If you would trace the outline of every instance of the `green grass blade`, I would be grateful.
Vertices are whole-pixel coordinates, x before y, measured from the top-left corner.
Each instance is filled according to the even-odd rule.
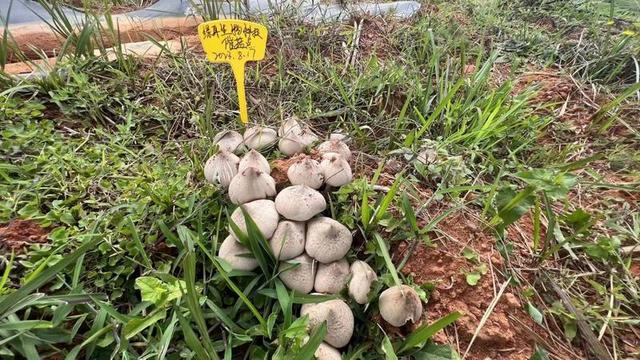
[[[396,286],[398,286],[402,284],[399,278],[398,274],[389,254],[385,240],[381,236],[380,234],[376,232],[373,235],[375,239],[378,246],[379,250],[382,255],[385,262],[386,266],[392,277]]]
[[[301,349],[296,355],[293,359],[296,360],[304,360],[313,359],[315,352],[319,346],[323,341],[327,333],[327,325],[325,321],[311,336],[308,341]]]
[[[425,342],[440,330],[457,320],[462,314],[458,312],[453,312],[439,319],[435,322],[431,324],[425,324],[414,331],[400,344],[398,353],[402,353],[420,346],[423,346]]]

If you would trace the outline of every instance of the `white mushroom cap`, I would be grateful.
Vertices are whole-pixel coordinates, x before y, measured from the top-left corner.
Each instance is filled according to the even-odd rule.
[[[316,360],[342,360],[341,354],[338,350],[329,345],[325,343],[321,343],[314,353]]]
[[[315,189],[317,189],[321,187],[324,181],[324,177],[323,172],[318,161],[315,160],[308,156],[305,155],[289,166],[287,173],[289,181],[294,185],[305,185]]]
[[[350,274],[350,270],[348,261],[345,258],[328,264],[319,264],[314,284],[314,290],[323,293],[335,294],[340,292],[345,286]]]
[[[290,133],[299,133],[302,129],[302,128],[298,120],[300,120],[295,116],[291,116],[283,121],[277,132],[278,136],[282,137]]]
[[[352,241],[352,237],[351,233],[347,227],[335,220],[328,217],[319,217],[312,220],[307,223],[306,241],[305,249],[308,254],[317,260],[326,264],[343,258],[347,253],[351,246]]]
[[[335,299],[316,304],[311,306],[307,306],[301,309],[301,316],[309,315],[309,326],[312,331],[319,326],[325,321],[327,321],[327,334],[324,340],[327,343],[337,348],[341,348],[348,344],[353,334],[354,326],[354,317],[352,312],[348,305],[343,300]]]
[[[253,200],[262,199],[276,194],[275,180],[270,175],[252,167],[248,167],[234,177],[229,186],[229,196],[232,202],[236,204],[242,204]]]
[[[258,262],[253,256],[250,250],[239,243],[230,235],[222,242],[219,248],[218,256],[230,264],[233,270],[239,270],[250,271],[258,267]]]
[[[331,133],[329,137],[329,141],[334,140],[340,141],[346,144],[347,143],[349,139],[348,139],[347,135],[340,133]]]
[[[271,170],[269,163],[265,157],[257,151],[252,149],[246,154],[242,158],[239,163],[238,172],[242,172],[245,169],[249,167],[253,167],[258,169],[265,173],[270,174]]]
[[[290,133],[281,137],[278,143],[278,149],[284,154],[288,156],[294,155],[294,154],[303,152],[305,147],[303,143],[303,139],[296,133]]]
[[[204,174],[207,181],[211,183],[217,184],[227,189],[233,178],[237,173],[239,158],[232,153],[225,150],[221,150],[216,154],[208,159],[204,168]]]
[[[337,153],[343,156],[346,161],[349,161],[351,157],[351,152],[349,148],[345,143],[340,140],[329,140],[324,142],[317,146],[317,150],[322,154],[331,153]]]
[[[368,295],[373,281],[377,280],[377,276],[374,270],[365,262],[360,260],[356,260],[351,265],[351,278],[348,284],[348,291],[350,296],[359,304],[366,304],[368,300]]]
[[[280,260],[287,260],[299,256],[304,252],[305,242],[305,223],[284,220],[280,222],[270,240],[270,246],[275,257]]]
[[[266,127],[259,126],[255,126],[246,130],[243,137],[244,139],[244,144],[248,147],[253,149],[260,150],[268,147],[274,144],[277,140],[277,135],[276,131],[270,128]]]
[[[382,292],[379,298],[379,308],[382,318],[391,325],[397,327],[403,326],[407,321],[416,322],[419,320],[422,314],[422,304],[418,294],[414,289],[406,285],[400,285],[391,287]]]
[[[279,269],[280,272],[279,276],[283,283],[289,288],[297,291],[301,293],[310,293],[313,288],[314,281],[316,270],[315,260],[303,253],[303,254],[287,261],[280,262]],[[291,269],[293,263],[299,263],[299,265]]]
[[[287,155],[294,155],[292,154],[303,152],[306,147],[319,139],[311,130],[308,126],[301,126],[296,118],[290,118],[284,122],[277,132],[280,137],[278,145],[280,151]]]
[[[244,215],[242,209],[246,211],[247,215],[251,218],[265,239],[269,239],[272,235],[277,227],[279,216],[275,208],[275,204],[273,201],[261,199],[262,200],[256,200],[242,205],[233,211],[230,219],[238,228],[242,234],[247,235],[247,232]],[[229,231],[232,236],[237,239],[237,237],[229,225]]]
[[[331,186],[338,187],[350,183],[353,177],[350,165],[340,154],[334,153],[327,153],[323,155],[323,159],[320,164],[321,169],[322,169],[326,183]]]
[[[235,131],[226,130],[216,134],[213,140],[214,144],[218,146],[220,150],[225,150],[230,152],[234,152],[242,145],[243,141],[243,136],[239,133]]]
[[[276,197],[275,202],[277,211],[286,218],[290,220],[301,221],[305,221],[320,213],[326,209],[326,202],[323,196],[317,191],[305,185],[294,185],[281,190]]]

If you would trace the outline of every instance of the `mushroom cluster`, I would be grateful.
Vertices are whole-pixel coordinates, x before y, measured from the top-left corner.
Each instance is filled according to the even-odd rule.
[[[349,162],[352,155],[343,135],[333,133],[330,138],[316,146],[321,162],[305,154],[296,157],[288,169],[287,176],[291,185],[277,192],[269,162],[260,152],[276,144],[281,152],[288,156],[304,152],[319,139],[310,129],[293,117],[283,122],[277,132],[272,128],[258,126],[247,129],[243,135],[233,131],[224,131],[213,139],[219,151],[206,162],[204,172],[208,181],[228,190],[229,199],[238,206],[230,216],[229,235],[220,246],[218,255],[235,270],[250,271],[258,267],[258,263],[252,256],[250,250],[240,243],[240,238],[247,235],[246,215],[250,217],[263,237],[268,240],[273,255],[279,262],[278,271],[280,280],[289,288],[301,293],[339,294],[344,288],[357,304],[367,304],[372,284],[377,278],[375,271],[364,261],[356,260],[350,264],[346,257],[352,243],[352,233],[345,225],[323,214],[327,206],[325,196],[317,189],[343,186],[351,182],[353,176]],[[339,349],[347,345],[353,335],[354,317],[349,305],[343,300],[336,299],[315,304],[304,304],[299,315],[308,315],[311,330],[326,321],[328,329],[324,342],[316,352],[317,359],[340,359]],[[382,317],[393,326],[401,326],[408,321],[418,321],[422,311],[420,299],[412,288],[403,285],[385,290],[380,297],[379,306]],[[234,153],[245,152],[241,159]]]

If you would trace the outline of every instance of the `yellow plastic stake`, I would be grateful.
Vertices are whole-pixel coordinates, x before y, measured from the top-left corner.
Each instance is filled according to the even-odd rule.
[[[232,69],[236,83],[241,122],[248,123],[248,114],[245,91],[245,62],[250,61],[258,61],[263,59],[265,55],[267,38],[267,29],[264,25],[242,20],[227,19],[204,22],[198,26],[198,33],[204,50],[209,61],[215,63],[229,63]]]

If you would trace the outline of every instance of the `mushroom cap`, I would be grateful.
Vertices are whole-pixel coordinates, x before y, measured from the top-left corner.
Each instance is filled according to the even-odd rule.
[[[267,127],[260,126],[256,126],[247,129],[244,134],[244,144],[248,147],[252,149],[259,150],[266,148],[274,144],[277,140],[277,134],[275,130],[271,128]]]
[[[374,270],[365,262],[360,260],[356,260],[351,265],[351,278],[348,284],[348,291],[350,296],[359,304],[366,304],[368,300],[368,295],[373,281],[377,280],[377,276]]]
[[[289,288],[298,291],[298,292],[307,294],[312,291],[315,277],[316,267],[313,259],[306,254],[302,254],[290,260],[280,262],[279,269],[279,276],[282,282]],[[300,264],[294,268],[290,268],[295,261]]]
[[[230,218],[231,222],[235,223],[241,232],[246,236],[247,232],[244,215],[242,209],[246,211],[248,216],[253,220],[262,235],[266,239],[270,238],[277,227],[279,216],[275,208],[275,203],[270,200],[261,199],[246,203],[240,206],[234,210]],[[229,227],[229,231],[232,236],[237,239],[237,237],[230,225]]]
[[[229,186],[229,196],[232,202],[236,204],[242,204],[254,200],[267,198],[276,194],[275,180],[270,175],[252,167],[248,167],[234,177]]]
[[[422,304],[418,294],[414,289],[406,285],[400,285],[391,287],[382,292],[379,298],[379,308],[382,318],[391,325],[397,327],[403,326],[407,321],[416,322],[419,320],[422,314]]]
[[[350,269],[348,261],[344,258],[343,259],[327,264],[320,263],[316,275],[314,285],[314,290],[323,293],[335,294],[340,292],[345,286],[350,274]]]
[[[350,183],[353,177],[350,165],[339,153],[327,153],[323,155],[323,159],[320,164],[325,180],[328,185],[338,187]]]
[[[277,135],[281,137],[291,133],[299,133],[302,129],[302,128],[298,120],[299,120],[296,115],[289,117],[283,121],[281,125],[278,129]]]
[[[294,185],[305,185],[311,188],[316,189],[320,188],[324,182],[324,177],[322,169],[319,162],[305,155],[290,166],[287,172],[289,181]]]
[[[298,153],[303,152],[305,148],[315,142],[318,138],[311,130],[308,126],[301,126],[296,117],[291,117],[283,122],[278,131],[280,138],[278,145],[280,151],[289,156]]]
[[[344,257],[350,248],[352,241],[352,236],[350,231],[347,227],[335,220],[328,217],[318,217],[308,222],[307,226],[305,250],[311,256],[322,263],[330,263]]]
[[[269,163],[265,157],[256,150],[252,149],[243,156],[239,163],[238,168],[238,172],[242,172],[245,169],[249,167],[253,167],[258,169],[265,173],[270,174],[271,170]]]
[[[327,321],[327,334],[324,340],[327,343],[337,348],[343,347],[348,344],[353,334],[354,326],[354,317],[352,312],[348,305],[342,300],[337,299],[330,300],[310,306],[307,306],[301,309],[301,316],[309,315],[309,326],[312,331],[319,326],[325,321]]]
[[[319,346],[316,350],[314,354],[317,360],[341,360],[341,354],[338,350],[327,344],[323,342]]]
[[[208,159],[205,164],[204,169],[204,176],[208,182],[221,185],[224,188],[228,188],[233,178],[237,173],[238,166],[240,159],[234,154],[225,150],[220,150],[219,152]]]
[[[293,185],[280,191],[276,197],[275,202],[277,211],[287,219],[297,221],[305,221],[320,213],[326,209],[326,202],[323,196],[317,191],[305,185]]]
[[[329,140],[324,142],[317,146],[317,150],[323,155],[327,153],[337,153],[343,156],[346,161],[349,161],[351,157],[351,152],[349,148],[345,143],[340,140]]]
[[[213,142],[221,150],[225,150],[230,152],[234,152],[242,145],[243,141],[243,136],[239,133],[235,131],[230,130],[226,130],[220,132],[214,137]]]
[[[294,155],[294,154],[303,152],[305,148],[302,138],[298,134],[294,133],[290,133],[280,138],[278,145],[278,149],[284,154],[288,156]]]
[[[250,250],[238,242],[230,235],[222,242],[219,248],[218,256],[230,264],[233,270],[239,270],[250,271],[258,267],[258,262],[253,256]]]
[[[348,141],[349,140],[346,134],[338,133],[331,133],[329,137],[329,139],[330,141],[335,140],[340,141],[346,144]]]
[[[284,220],[280,222],[277,227],[270,240],[270,246],[275,257],[280,260],[286,260],[291,259],[300,255],[304,252],[305,240],[305,223]]]

